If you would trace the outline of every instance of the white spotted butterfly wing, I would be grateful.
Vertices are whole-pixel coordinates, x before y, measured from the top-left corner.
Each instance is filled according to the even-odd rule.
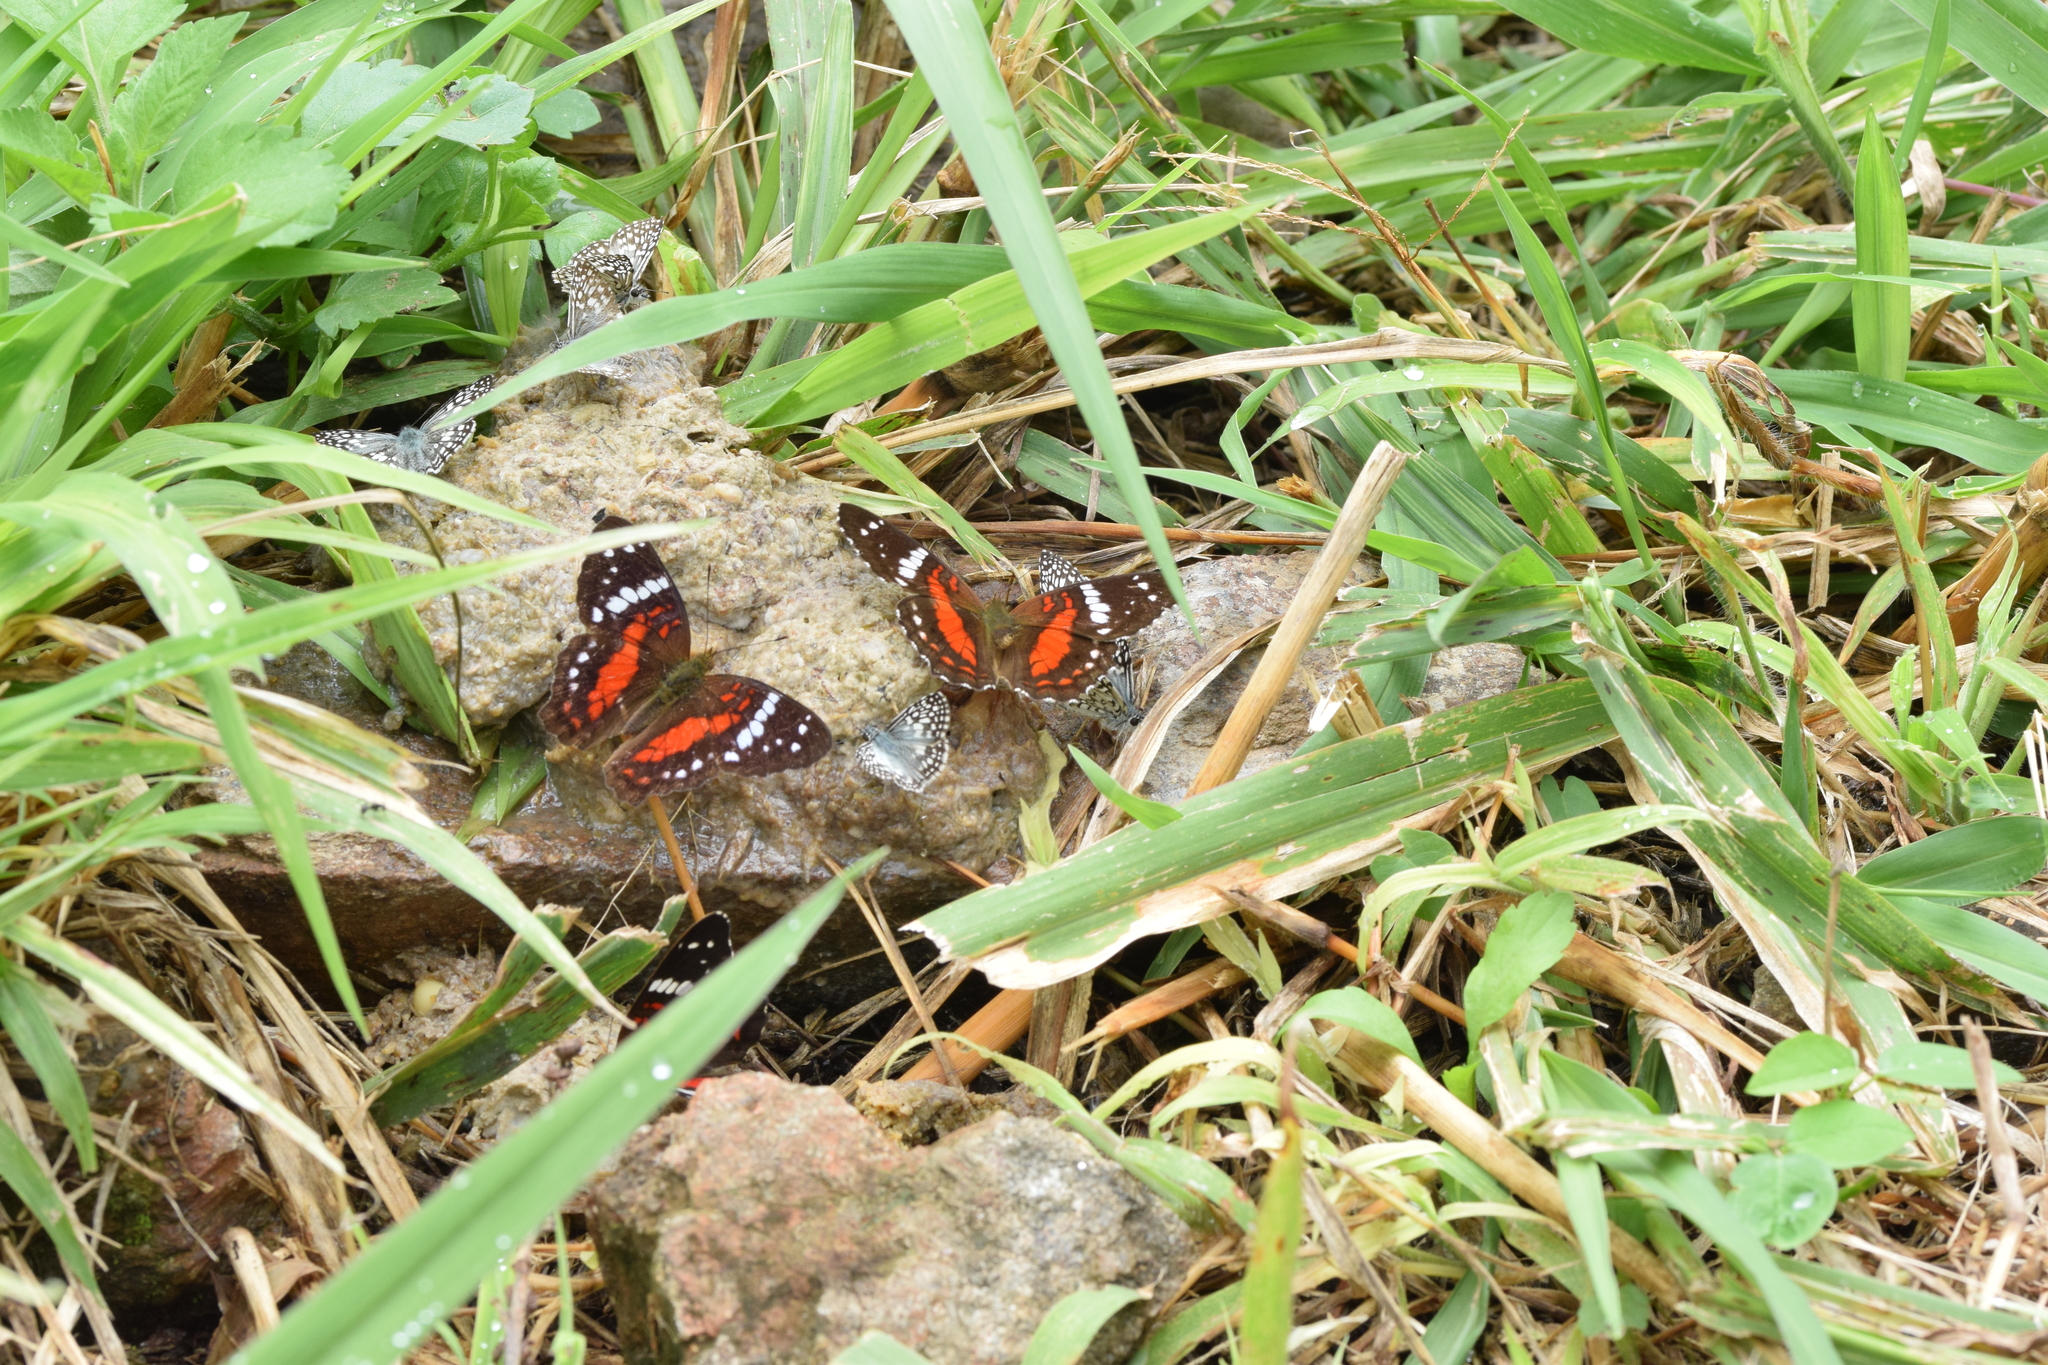
[[[558,656],[553,690],[541,709],[542,722],[556,741],[583,748],[614,734],[631,732],[605,765],[606,781],[622,800],[633,803],[691,788],[719,773],[760,774],[813,765],[829,751],[833,739],[824,722],[806,707],[775,688],[751,678],[705,672],[691,658],[688,615],[672,579],[650,544],[641,542],[585,556],[579,575],[577,602],[582,633],[569,641]],[[609,530],[632,525],[623,518],[601,513],[594,529]]]
[[[950,753],[952,711],[944,693],[936,690],[916,700],[884,726],[863,726],[865,741],[857,750],[856,759],[866,772],[914,793],[922,793],[943,769]]]

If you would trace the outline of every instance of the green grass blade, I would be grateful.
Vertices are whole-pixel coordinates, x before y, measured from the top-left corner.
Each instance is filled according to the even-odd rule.
[[[898,495],[914,502],[951,531],[961,546],[977,559],[991,563],[1000,562],[1003,558],[1000,551],[967,521],[965,517],[916,476],[895,453],[858,428],[847,425],[834,436],[833,446],[860,468]]]
[[[1548,251],[1496,180],[1492,184],[1494,198],[1513,233],[1518,257],[1526,273],[1528,287],[1537,302],[1553,340],[1572,367],[1582,401],[1589,407],[1614,496],[1628,529],[1632,543],[1647,572],[1658,573],[1645,538],[1633,489],[1622,469],[1610,425],[1605,419],[1606,404],[1594,363],[1565,286],[1549,256]]]
[[[0,1022],[8,1037],[29,1064],[77,1148],[81,1169],[89,1174],[97,1169],[98,1161],[90,1107],[74,1063],[37,992],[35,979],[13,962],[0,959]]]
[[[1142,466],[1096,342],[1095,334],[1041,189],[1033,158],[973,7],[964,0],[891,0],[890,10],[931,86],[982,192],[1054,358],[1076,396],[1078,409],[1114,472],[1117,483],[1174,598],[1188,609],[1173,555],[1151,501]]]
[[[1035,1330],[1025,1352],[1022,1365],[1075,1365],[1086,1355],[1099,1330],[1123,1308],[1148,1296],[1145,1292],[1118,1284],[1071,1292],[1056,1302]]]
[[[1910,276],[1911,268],[1905,211],[1890,147],[1876,118],[1866,120],[1855,184],[1855,235],[1858,272],[1865,276]],[[1911,290],[1906,284],[1862,278],[1852,285],[1852,316],[1859,372],[1875,378],[1897,381],[1905,377],[1911,341]]]
[[[1287,1113],[1278,1125],[1283,1143],[1268,1165],[1244,1281],[1243,1314],[1237,1359],[1244,1365],[1285,1365],[1289,1359],[1288,1342],[1293,1323],[1293,1283],[1302,1229],[1302,1181],[1308,1177],[1303,1137],[1299,1124]]]
[[[70,1207],[42,1162],[10,1125],[0,1124],[0,1180],[18,1197],[45,1232],[63,1265],[96,1295],[100,1292],[93,1270],[92,1259],[85,1251]]]

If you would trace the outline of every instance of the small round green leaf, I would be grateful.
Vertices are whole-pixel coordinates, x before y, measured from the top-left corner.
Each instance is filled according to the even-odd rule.
[[[1801,1245],[1819,1231],[1835,1209],[1837,1191],[1829,1165],[1813,1155],[1793,1153],[1785,1155],[1755,1155],[1745,1159],[1734,1169],[1732,1201],[1740,1218],[1766,1242],[1783,1249]]]
[[[1878,1059],[1876,1072],[1886,1079],[1903,1084],[1942,1089],[1973,1089],[1976,1083],[1974,1071],[1967,1052],[1960,1047],[1928,1041],[1911,1041],[1897,1044],[1885,1050]],[[1991,1070],[2000,1085],[2020,1084],[2023,1078],[2011,1067],[1993,1060]]]
[[[1837,1170],[1867,1165],[1896,1153],[1911,1140],[1911,1131],[1890,1112],[1843,1098],[1811,1106],[1791,1116],[1788,1150],[1815,1157]]]
[[[1776,1045],[1766,1057],[1763,1065],[1750,1080],[1746,1088],[1750,1095],[1768,1096],[1803,1090],[1823,1090],[1852,1081],[1857,1073],[1854,1054],[1844,1043],[1825,1035],[1808,1032],[1795,1035]]]

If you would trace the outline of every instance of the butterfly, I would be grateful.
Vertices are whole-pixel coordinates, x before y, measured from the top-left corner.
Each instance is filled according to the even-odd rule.
[[[863,725],[865,741],[856,752],[857,761],[866,772],[915,793],[922,793],[945,766],[950,750],[951,708],[943,692],[935,691],[922,696],[882,727]]]
[[[671,577],[651,545],[641,542],[585,556],[578,576],[578,618],[587,631],[568,641],[558,656],[552,692],[540,711],[543,724],[555,740],[582,749],[616,733],[630,735],[605,764],[605,779],[622,801],[635,802],[692,788],[717,773],[762,774],[816,764],[830,749],[833,739],[824,721],[796,700],[758,680],[707,671],[707,660],[691,658],[688,613]],[[600,512],[593,529],[608,530],[633,525],[624,518]]]
[[[1011,603],[984,600],[931,552],[861,508],[842,503],[839,513],[840,526],[873,572],[911,592],[897,607],[898,620],[934,672],[943,680],[976,689],[1008,686],[1036,699],[1069,700],[1083,695],[1113,663],[1113,642],[1138,631],[1157,616],[1167,601],[1163,579],[1155,570],[1081,582]]]
[[[420,427],[405,426],[395,434],[369,430],[331,429],[316,431],[313,438],[321,444],[355,453],[388,465],[428,475],[438,475],[451,457],[472,439],[475,423],[473,418],[449,423],[448,416],[492,389],[498,380],[489,374],[459,390],[432,413]]]
[[[1111,662],[1101,679],[1069,705],[1117,730],[1134,726],[1144,717],[1145,709],[1137,702],[1135,669],[1131,645],[1126,637],[1115,641]],[[1038,581],[1041,591],[1075,588],[1089,581],[1072,562],[1049,550],[1041,550]]]
[[[733,956],[730,920],[724,913],[714,913],[687,927],[659,960],[626,1013],[636,1027],[645,1024],[667,1006],[683,998],[705,977]],[[764,1007],[756,1009],[715,1056],[703,1063],[703,1069],[733,1063],[760,1038],[767,1014]],[[678,1088],[689,1091],[694,1081]]]
[[[565,319],[554,348],[559,349],[622,315],[633,301],[649,297],[639,280],[653,257],[662,229],[661,219],[651,217],[629,223],[610,236],[585,246],[553,274],[566,299]],[[579,372],[617,377],[632,370],[625,356],[586,365]]]

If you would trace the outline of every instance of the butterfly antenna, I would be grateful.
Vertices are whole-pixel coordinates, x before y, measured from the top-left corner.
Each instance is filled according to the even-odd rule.
[[[681,850],[661,797],[657,795],[649,798],[647,804],[669,853],[677,880],[688,901],[693,921],[702,921],[706,915],[695,881]]]

